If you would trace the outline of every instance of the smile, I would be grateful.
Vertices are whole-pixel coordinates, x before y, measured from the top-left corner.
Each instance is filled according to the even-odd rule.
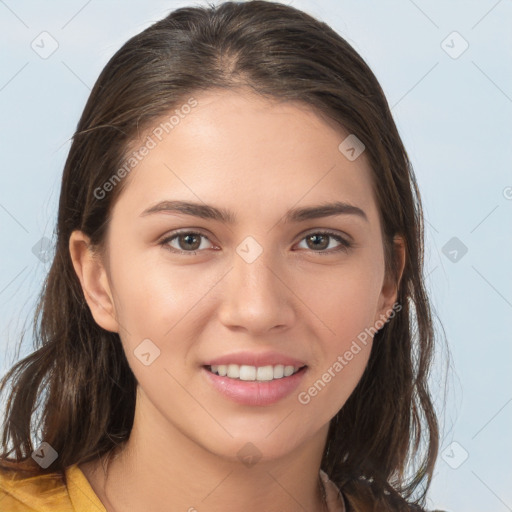
[[[208,385],[229,400],[245,406],[268,406],[276,403],[290,396],[297,388],[303,380],[308,370],[307,366],[276,365],[256,366],[232,364],[225,365],[208,365],[202,367],[202,373]]]
[[[232,364],[226,365],[213,365],[205,367],[211,372],[222,377],[226,377],[243,381],[270,381],[292,376],[302,368],[294,366],[278,364],[276,365],[256,366]]]

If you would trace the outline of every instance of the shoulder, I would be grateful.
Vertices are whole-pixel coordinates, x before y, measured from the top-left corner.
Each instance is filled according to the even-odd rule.
[[[53,473],[34,476],[28,476],[22,472],[0,468],[0,510],[3,512],[54,512],[57,510],[60,512],[74,512],[67,488],[62,474],[58,473]]]
[[[343,495],[338,487],[331,481],[326,473],[320,468],[320,477],[323,485],[324,493],[325,498],[328,512],[346,512],[346,506],[345,501]]]
[[[361,502],[354,508],[354,504],[341,492],[339,487],[334,482],[330,480],[329,476],[321,468],[320,475],[324,488],[327,504],[328,512],[347,512],[361,509],[360,508]],[[448,512],[443,510],[428,510],[421,507],[419,505],[408,503],[402,497],[397,495],[395,501],[398,497],[399,502],[393,505],[390,503],[386,506],[386,510],[401,510],[409,512]],[[397,509],[396,505],[399,505]]]

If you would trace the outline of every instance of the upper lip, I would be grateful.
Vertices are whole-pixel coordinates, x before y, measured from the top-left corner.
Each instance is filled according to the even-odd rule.
[[[244,365],[259,367],[271,365],[274,366],[279,365],[299,367],[306,366],[304,362],[298,359],[276,352],[270,352],[272,351],[258,353],[250,352],[244,351],[246,352],[238,352],[225,355],[209,360],[204,363],[204,366],[221,365],[227,365],[231,364]]]

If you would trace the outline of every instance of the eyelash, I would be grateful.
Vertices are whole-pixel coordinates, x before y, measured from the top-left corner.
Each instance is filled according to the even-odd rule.
[[[309,236],[316,235],[328,236],[334,239],[342,245],[335,249],[317,251],[311,250],[314,253],[323,255],[337,253],[342,251],[347,252],[353,245],[353,244],[336,233],[329,231],[314,231],[307,234],[300,240],[301,242]],[[171,252],[176,254],[191,255],[195,255],[203,250],[188,251],[172,248],[167,244],[182,235],[197,235],[204,238],[209,239],[207,236],[199,232],[191,231],[178,231],[160,241],[159,244]]]

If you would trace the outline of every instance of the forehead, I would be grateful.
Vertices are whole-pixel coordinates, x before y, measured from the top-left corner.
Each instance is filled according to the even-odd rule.
[[[371,170],[364,153],[351,162],[339,148],[349,133],[332,120],[327,119],[307,105],[296,102],[286,102],[264,98],[246,89],[238,90],[212,90],[193,97],[151,124],[142,136],[132,144],[128,156],[137,161],[126,178],[127,182],[115,208],[139,214],[151,203],[166,199],[200,200],[210,204],[219,204],[234,211],[258,213],[268,212],[290,207],[299,202],[344,201],[363,204],[369,215],[376,214],[376,206],[373,199]]]

